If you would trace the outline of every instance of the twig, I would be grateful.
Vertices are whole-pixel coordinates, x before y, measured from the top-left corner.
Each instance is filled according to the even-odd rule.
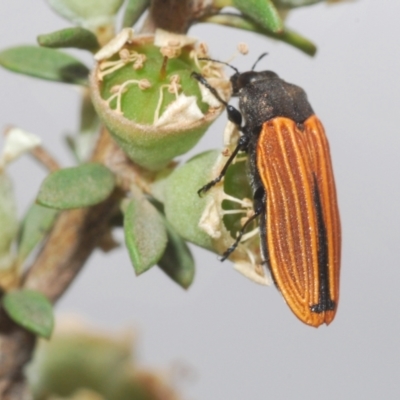
[[[52,157],[50,153],[42,146],[39,145],[30,151],[30,154],[38,161],[47,169],[51,172],[55,171],[61,168],[59,164],[56,159]]]
[[[6,314],[4,310],[0,309],[0,351],[1,355],[0,362],[0,398],[3,400],[13,400],[30,399],[23,372],[24,365],[30,361],[36,340],[35,336],[23,329],[12,321]]]
[[[89,208],[66,211],[60,215],[42,250],[25,275],[22,282],[23,287],[41,291],[54,303],[67,289],[103,236],[109,229],[109,223],[118,208],[118,192],[114,192],[111,196],[102,203]],[[14,400],[29,399],[28,395],[29,391],[22,372],[25,364],[30,360],[35,342],[35,337],[9,319],[0,308],[0,399],[5,400]],[[105,138],[101,141],[93,161],[101,162],[110,158],[110,152],[115,151],[116,146],[108,133],[102,133]]]

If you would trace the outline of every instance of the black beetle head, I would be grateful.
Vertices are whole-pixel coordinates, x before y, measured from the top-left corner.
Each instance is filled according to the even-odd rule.
[[[240,73],[236,72],[230,79],[232,87],[232,95],[237,96],[242,88],[255,82],[263,80],[270,80],[274,79],[279,78],[277,74],[271,71],[263,71],[259,72],[253,71],[247,71],[249,72]]]

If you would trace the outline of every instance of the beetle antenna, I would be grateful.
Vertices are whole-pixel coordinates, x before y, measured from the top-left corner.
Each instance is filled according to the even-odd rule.
[[[221,61],[212,59],[210,58],[200,58],[197,60],[206,61],[210,61],[218,63],[223,64],[230,67],[232,69],[238,74],[240,74],[239,70],[230,64],[226,62]]]
[[[262,54],[261,54],[254,64],[251,69],[251,71],[255,71],[254,70],[256,66],[259,62],[260,61],[266,56],[269,54],[266,52]]]
[[[192,72],[190,76],[194,78],[198,81],[208,89],[209,89],[212,94],[226,107],[228,107],[228,103],[223,99],[221,97],[215,88],[210,85],[204,77],[200,74],[196,72]]]

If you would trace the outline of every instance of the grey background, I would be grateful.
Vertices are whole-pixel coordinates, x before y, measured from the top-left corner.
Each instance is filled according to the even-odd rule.
[[[287,22],[289,26],[315,41],[319,48],[318,56],[311,58],[288,46],[251,34],[212,25],[197,26],[189,33],[208,42],[213,56],[223,60],[233,55],[238,41],[248,42],[251,51],[249,57],[238,57],[234,63],[242,70],[248,69],[259,54],[267,50],[270,54],[259,67],[277,71],[286,80],[302,86],[307,92],[311,103],[324,124],[330,141],[338,190],[343,230],[343,247],[340,306],[336,319],[330,326],[313,329],[302,324],[294,317],[275,288],[258,286],[234,271],[229,263],[220,264],[215,255],[199,249],[194,249],[197,266],[196,280],[188,292],[183,291],[156,268],[139,278],[135,277],[126,252],[123,248],[106,255],[96,252],[84,270],[57,307],[59,313],[78,312],[97,326],[117,330],[129,325],[138,333],[138,357],[143,365],[167,367],[177,360],[187,364],[194,370],[195,380],[180,383],[185,397],[198,400],[247,399],[396,399],[400,398],[400,223],[399,211],[400,85],[399,72],[400,2],[392,0],[359,0],[330,6],[323,4],[291,12]],[[71,86],[39,81],[0,70],[0,127],[12,123],[41,136],[64,165],[71,165],[72,161],[61,140],[62,135],[77,129],[78,94]],[[23,43],[34,43],[36,35],[67,27],[68,23],[55,15],[43,1],[0,0],[0,48]],[[21,215],[32,199],[45,172],[26,156],[10,168],[15,184]],[[210,130],[194,152],[221,146],[225,115]]]

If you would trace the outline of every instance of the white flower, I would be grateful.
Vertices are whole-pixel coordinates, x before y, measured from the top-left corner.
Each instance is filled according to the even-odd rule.
[[[96,61],[100,61],[109,58],[121,50],[124,45],[132,40],[134,35],[134,32],[132,28],[125,28],[104,46],[93,56]]]
[[[192,45],[196,43],[197,39],[189,37],[185,35],[173,33],[161,29],[157,29],[155,33],[154,45],[158,47],[177,47],[181,48],[188,45]]]
[[[187,96],[182,93],[178,95],[177,99],[170,104],[165,110],[161,116],[155,121],[154,126],[159,127],[167,128],[169,126],[173,127],[181,125],[187,125],[191,123],[199,120],[204,117],[204,115],[199,108],[196,102],[196,96]]]
[[[8,164],[17,158],[21,155],[31,150],[37,146],[41,144],[41,139],[37,136],[33,134],[18,128],[11,128],[7,133],[5,138],[5,142],[2,153],[0,155],[0,170],[4,168]]]

